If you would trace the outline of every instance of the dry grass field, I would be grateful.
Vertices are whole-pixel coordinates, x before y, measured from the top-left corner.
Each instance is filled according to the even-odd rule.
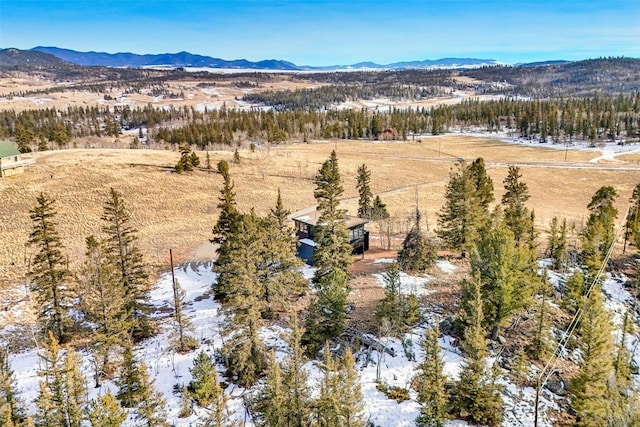
[[[230,162],[239,208],[265,214],[274,204],[278,187],[282,190],[283,202],[293,212],[314,205],[312,179],[323,162],[336,147],[345,190],[345,205],[353,215],[357,210],[356,171],[365,162],[372,173],[372,190],[383,198],[398,223],[406,223],[415,207],[416,193],[429,228],[434,229],[450,170],[461,157],[470,160],[482,155],[496,187],[496,201],[501,197],[503,180],[509,164],[518,164],[532,195],[528,205],[535,209],[539,229],[544,230],[553,216],[563,216],[579,225],[587,215],[586,206],[594,192],[602,185],[612,185],[619,191],[618,208],[623,213],[633,188],[640,180],[640,169],[634,163],[618,162],[614,165],[589,163],[588,159],[599,156],[597,152],[569,151],[566,163],[564,151],[502,143],[491,139],[458,136],[428,137],[418,141],[384,143],[337,141],[264,147],[253,153],[241,150],[241,164],[233,164],[231,151],[211,152],[212,164],[223,158]],[[0,280],[5,282],[23,277],[34,250],[26,245],[32,224],[28,214],[38,193],[43,192],[57,200],[59,228],[72,266],[79,266],[84,252],[84,240],[88,235],[100,233],[102,207],[111,186],[122,193],[139,231],[140,244],[150,264],[159,268],[166,268],[168,248],[173,248],[178,261],[210,256],[212,252],[208,240],[217,217],[217,199],[222,179],[216,172],[202,169],[190,174],[178,175],[171,170],[179,156],[178,152],[154,150],[66,150],[34,154],[37,161],[24,175],[0,180]]]
[[[0,78],[0,109],[22,111],[31,109],[50,108],[65,109],[69,107],[85,107],[97,105],[112,108],[117,105],[128,105],[132,107],[143,107],[150,104],[159,108],[171,106],[178,107],[192,107],[200,111],[222,108],[223,103],[228,108],[246,108],[248,104],[238,100],[246,94],[271,90],[290,90],[315,88],[322,85],[316,82],[292,79],[290,75],[269,73],[271,78],[265,81],[252,79],[251,77],[236,77],[229,73],[226,78],[214,83],[187,76],[184,79],[164,82],[165,89],[174,96],[170,97],[153,96],[148,93],[134,93],[124,94],[122,89],[107,89],[107,94],[113,99],[105,100],[103,93],[80,90],[69,90],[38,95],[7,97],[13,93],[36,91],[64,87],[66,83],[56,83],[43,79],[19,77],[10,77]],[[419,108],[445,104],[453,104],[470,97],[485,100],[496,99],[495,95],[488,95],[471,91],[458,91],[455,96],[449,96],[419,100],[392,100],[386,99],[349,101],[346,106],[350,108]],[[237,80],[254,81],[255,87],[241,88],[237,86]],[[474,80],[461,78],[465,83],[470,83]],[[205,87],[200,85],[205,82]]]

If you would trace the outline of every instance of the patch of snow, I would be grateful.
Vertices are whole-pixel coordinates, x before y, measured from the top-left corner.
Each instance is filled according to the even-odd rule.
[[[421,277],[415,276],[411,276],[403,272],[399,272],[400,285],[399,288],[400,293],[404,295],[408,295],[425,296],[435,291],[427,289],[427,284],[434,278],[431,276],[425,276]],[[378,284],[383,287],[385,286],[384,278],[384,274],[374,274],[373,276],[377,278]]]
[[[436,265],[443,273],[448,274],[452,274],[456,271],[457,267],[457,266],[446,260],[436,260]]]
[[[392,258],[380,258],[372,261],[372,264],[392,264],[396,262],[396,259]]]

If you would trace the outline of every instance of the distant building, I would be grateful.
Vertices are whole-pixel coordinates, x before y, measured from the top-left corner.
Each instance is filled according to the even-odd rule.
[[[314,239],[314,228],[317,223],[319,216],[317,211],[311,214],[292,218],[295,224],[295,230],[299,241],[298,252],[298,256],[308,264],[312,266],[314,249],[317,245]],[[353,254],[362,254],[369,249],[369,232],[365,230],[364,225],[369,222],[367,219],[347,216],[345,219],[345,224],[350,234],[350,242],[353,248]]]
[[[23,159],[21,154],[12,141],[0,140],[0,178],[7,177],[23,173],[26,166],[35,162],[35,160],[30,158],[28,159]]]

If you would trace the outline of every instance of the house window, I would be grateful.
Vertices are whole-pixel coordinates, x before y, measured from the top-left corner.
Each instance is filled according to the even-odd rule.
[[[358,227],[351,229],[351,241],[356,241],[354,240],[362,239],[364,236],[364,228],[360,226],[361,227]]]

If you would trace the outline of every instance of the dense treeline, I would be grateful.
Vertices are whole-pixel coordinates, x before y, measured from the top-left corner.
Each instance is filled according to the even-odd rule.
[[[123,130],[138,129],[147,128],[147,135],[155,140],[174,145],[192,144],[203,149],[211,144],[233,144],[248,140],[263,142],[279,142],[293,139],[304,140],[319,138],[364,139],[386,138],[401,139],[426,133],[439,134],[454,130],[475,130],[479,127],[487,131],[506,131],[518,136],[543,142],[564,143],[578,140],[593,143],[622,139],[633,140],[637,138],[640,127],[640,95],[636,93],[614,97],[596,96],[582,99],[534,100],[508,99],[489,101],[467,100],[455,105],[445,105],[432,108],[391,109],[382,111],[364,109],[354,110],[304,111],[299,109],[286,111],[221,109],[201,112],[189,107],[158,109],[149,105],[144,107],[117,106],[112,109],[107,107],[70,107],[65,110],[45,109],[16,112],[12,110],[0,112],[0,137],[15,139],[24,152],[30,149],[65,148],[73,138],[92,136],[119,136]]]
[[[448,87],[438,86],[418,86],[396,83],[382,83],[374,85],[365,84],[335,85],[322,86],[314,89],[306,89],[274,91],[247,94],[242,99],[250,102],[273,106],[277,110],[292,110],[296,109],[311,110],[319,110],[330,109],[336,105],[347,101],[372,99],[378,97],[407,100],[421,100],[450,94],[452,89]]]

